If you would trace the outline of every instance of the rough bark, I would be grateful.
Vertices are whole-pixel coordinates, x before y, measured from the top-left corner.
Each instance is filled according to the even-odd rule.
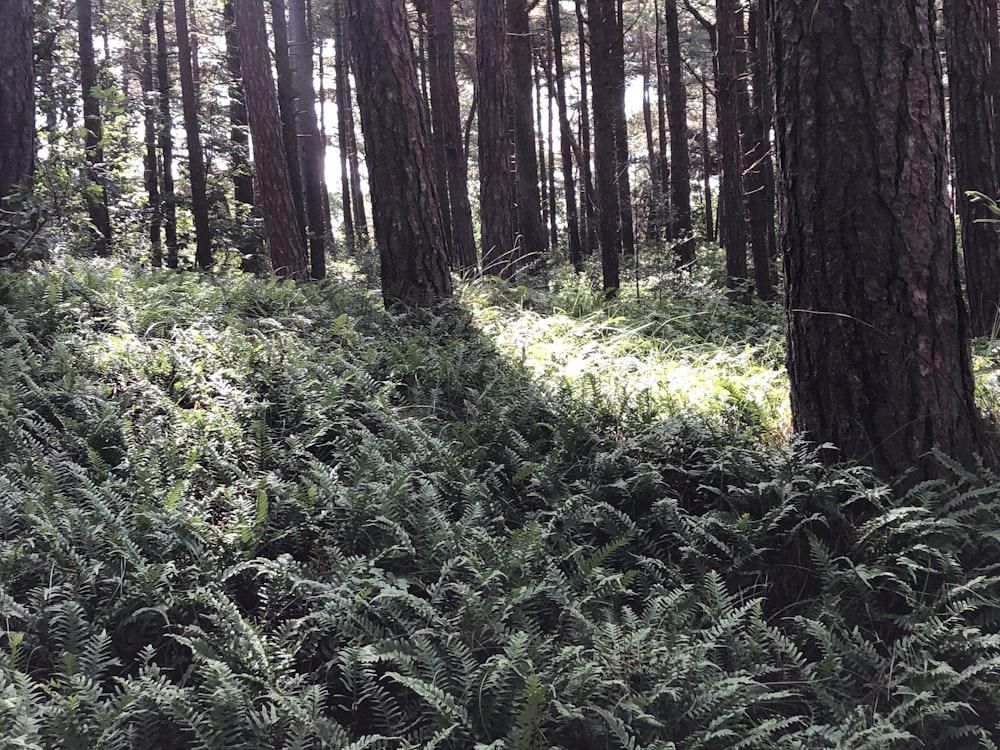
[[[92,5],[90,0],[76,0],[78,30],[79,72],[82,92],[85,133],[85,152],[87,164],[87,176],[93,187],[87,193],[86,200],[92,228],[92,239],[95,253],[104,257],[111,254],[112,231],[106,189],[103,174],[104,155],[103,148],[103,126],[93,43],[92,16]]]
[[[682,72],[678,14],[676,0],[664,0],[665,22],[665,34],[667,46],[668,110],[670,141],[670,171],[672,218],[670,235],[674,238],[683,238],[691,233],[690,155],[688,143],[687,112],[687,93]],[[677,246],[677,263],[682,266],[689,266],[694,260],[694,241],[687,241]]]
[[[578,69],[579,81],[579,151],[577,155],[581,178],[580,193],[583,207],[581,231],[584,253],[589,256],[597,246],[597,200],[594,182],[592,161],[590,103],[588,99],[589,84],[588,61],[588,48],[584,10],[586,0],[574,0],[577,23],[577,41],[579,52],[579,65]]]
[[[289,47],[288,27],[284,0],[269,0],[271,11],[274,57],[279,112],[281,120],[283,141],[292,187],[292,196],[302,241],[306,243],[307,231],[305,213],[303,183],[300,165],[299,145],[296,130],[296,106]]]
[[[972,334],[979,336],[995,333],[1000,311],[1000,236],[993,225],[975,222],[991,216],[986,206],[969,197],[966,191],[976,191],[995,199],[1000,198],[1000,163],[998,159],[998,132],[992,82],[994,73],[990,47],[989,10],[990,0],[945,0],[944,5],[945,37],[948,70],[952,156],[954,160],[954,194],[959,220]]]
[[[158,100],[154,79],[150,16],[150,11],[147,0],[142,0],[140,30],[143,62],[141,76],[144,110],[144,186],[147,192],[149,204],[149,225],[150,259],[152,267],[162,267],[163,261],[161,208],[157,152],[157,126]]]
[[[967,316],[960,294],[954,231],[946,190],[946,138],[940,63],[933,0],[908,0],[896,3],[817,3],[813,0],[780,0],[769,5],[775,98],[781,237],[785,273],[789,370],[794,428],[816,441],[840,447],[839,458],[869,463],[885,478],[896,479],[913,467],[909,482],[935,475],[935,462],[928,452],[937,449],[962,461],[970,460],[979,440]]]
[[[233,0],[227,0],[224,7],[226,58],[227,71],[229,75],[229,113],[230,127],[229,174],[233,182],[235,200],[243,205],[252,206],[254,202],[252,171],[249,160],[249,122],[242,80],[242,57],[235,25],[235,12]]]
[[[157,54],[157,80],[159,107],[159,138],[162,184],[161,194],[166,250],[166,264],[168,268],[175,269],[179,266],[176,212],[176,200],[173,176],[173,125],[171,113],[171,92],[164,12],[165,0],[157,0],[157,9],[155,15],[155,23]]]
[[[263,0],[235,0],[237,32],[243,56],[243,77],[255,157],[256,183],[259,189],[256,201],[262,211],[272,267],[275,273],[284,278],[305,280],[309,276],[306,252],[302,240],[293,198],[293,187],[284,145],[282,125],[277,103],[267,44]]]
[[[480,209],[483,270],[485,274],[512,278],[516,270],[517,239],[513,211],[516,198],[515,176],[512,171],[515,155],[509,70],[509,50],[506,40],[506,8],[502,0],[476,0],[476,21],[478,96],[478,135],[480,186]]]
[[[429,10],[431,65],[431,78],[430,85],[434,127],[436,132],[440,132],[447,174],[447,207],[446,216],[451,228],[453,262],[466,274],[474,273],[478,264],[468,183],[468,164],[462,143],[462,124],[456,75],[454,19],[450,0],[428,0]]]
[[[545,226],[542,217],[538,154],[536,148],[533,107],[532,47],[527,0],[506,0],[507,18],[507,41],[509,45],[510,88],[513,111],[515,153],[514,166],[516,171],[518,222],[521,239],[518,256],[513,259],[518,266],[539,259],[544,253],[547,241]]]
[[[30,188],[34,162],[34,87],[32,39],[33,31],[33,7],[30,0],[0,0],[0,26],[4,31],[5,43],[0,46],[0,202],[20,188]],[[0,240],[0,252],[5,249]]]
[[[375,239],[380,253],[383,298],[387,307],[429,306],[451,296],[452,288],[442,226],[441,206],[435,189],[425,102],[421,96],[408,28],[404,0],[348,0],[348,25],[354,41],[352,58],[358,90],[372,198]]]
[[[316,110],[316,98],[313,80],[313,40],[308,28],[305,0],[289,0],[289,42],[292,67],[292,81],[296,104],[295,120],[304,189],[306,221],[308,230],[311,275],[313,279],[323,279],[326,274],[326,225],[324,197],[326,190],[324,175],[324,157]]]
[[[620,254],[622,250],[622,221],[618,181],[620,168],[616,143],[616,111],[620,94],[614,59],[617,47],[615,36],[620,33],[617,18],[617,4],[615,0],[588,0],[588,16],[590,32],[590,65],[594,134],[595,185],[598,203],[598,234],[601,248],[603,287],[606,294],[615,295],[620,285]]]
[[[188,151],[188,163],[192,209],[196,239],[196,265],[202,269],[209,269],[213,263],[207,192],[207,178],[199,128],[197,98],[187,17],[186,0],[174,0],[174,9],[180,77],[182,93],[182,107]]]
[[[568,115],[565,80],[566,76],[563,55],[561,10],[559,0],[549,0],[548,10],[553,40],[553,51],[555,74],[556,102],[558,110],[563,179],[566,207],[566,221],[569,234],[569,260],[576,270],[582,270],[583,262],[575,179],[573,170],[572,133]]]
[[[722,214],[719,220],[719,235],[726,257],[727,284],[732,288],[738,288],[746,281],[748,274],[746,239],[746,226],[744,214],[743,165],[739,126],[739,103],[740,81],[744,71],[743,58],[739,45],[737,0],[716,0],[717,66],[716,95],[721,170],[720,195]]]

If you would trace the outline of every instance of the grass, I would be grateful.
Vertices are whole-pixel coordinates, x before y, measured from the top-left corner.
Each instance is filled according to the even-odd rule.
[[[641,297],[606,303],[577,278],[555,276],[553,294],[486,284],[463,287],[456,303],[432,314],[389,315],[346,273],[324,284],[299,286],[238,276],[153,273],[114,264],[65,261],[21,274],[0,273],[0,624],[0,734],[6,747],[35,748],[685,748],[995,748],[1000,701],[1000,554],[997,477],[952,466],[952,476],[897,495],[862,468],[822,465],[812,448],[789,437],[778,313],[763,307],[735,307],[708,281],[650,280]]]

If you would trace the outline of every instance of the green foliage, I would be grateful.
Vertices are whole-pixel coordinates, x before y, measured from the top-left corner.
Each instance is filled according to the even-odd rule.
[[[900,498],[861,469],[825,466],[811,447],[781,440],[780,395],[751,396],[750,381],[766,372],[773,344],[717,346],[719,398],[642,399],[629,382],[609,383],[612,359],[627,357],[633,372],[698,353],[687,365],[709,362],[710,339],[689,329],[681,343],[668,343],[689,323],[671,316],[641,331],[625,310],[542,316],[543,298],[513,306],[484,296],[434,314],[392,315],[377,310],[366,291],[337,281],[303,287],[241,277],[199,277],[73,263],[17,275],[0,272],[0,571],[0,737],[16,748],[533,748],[756,749],[760,748],[995,748],[1000,697],[1000,519],[995,501],[1000,480],[949,465],[949,479],[922,484]],[[551,362],[587,347],[594,372],[573,377]],[[679,303],[737,330],[739,313],[691,299]],[[544,355],[543,339],[564,347],[562,354]]]

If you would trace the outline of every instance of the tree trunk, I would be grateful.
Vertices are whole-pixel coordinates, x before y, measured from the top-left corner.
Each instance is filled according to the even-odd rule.
[[[293,198],[293,188],[271,70],[266,33],[263,0],[235,0],[237,32],[243,57],[243,77],[254,150],[258,192],[257,201],[262,211],[273,270],[279,277],[303,280],[309,277],[307,257],[302,239]]]
[[[598,232],[601,249],[603,284],[604,291],[609,296],[615,295],[620,285],[620,254],[622,250],[622,222],[618,180],[619,174],[618,148],[616,144],[618,96],[622,93],[618,87],[617,66],[613,58],[617,50],[616,37],[621,31],[617,21],[617,0],[588,0],[588,16],[590,32],[590,64],[594,135],[594,149],[598,214]]]
[[[593,180],[590,107],[587,94],[589,90],[588,55],[588,48],[584,10],[585,0],[575,0],[575,8],[577,20],[577,34],[579,53],[579,115],[580,151],[578,161],[581,177],[581,201],[583,205],[581,233],[584,251],[588,257],[597,246],[597,198]]]
[[[512,166],[516,157],[509,73],[506,10],[503,0],[478,0],[476,6],[476,23],[479,137],[480,205],[483,270],[485,274],[512,278],[516,269],[516,232],[513,215],[516,187]]]
[[[353,119],[349,117],[350,99],[348,91],[349,60],[346,40],[344,0],[334,0],[333,8],[334,40],[335,44],[334,75],[335,99],[337,115],[337,133],[341,180],[341,193],[344,239],[351,253],[357,249],[359,238],[354,224],[350,165],[348,161],[348,154],[351,147],[347,132],[348,127],[353,128]]]
[[[781,206],[780,221],[785,271],[789,374],[794,428],[817,442],[839,446],[838,458],[870,463],[884,477],[894,480],[913,468],[909,483],[936,474],[932,450],[939,450],[961,461],[971,461],[979,436],[967,318],[960,294],[953,222],[947,199],[945,118],[933,0],[890,3],[816,4],[814,0],[783,0],[769,4]]]
[[[380,253],[383,297],[387,307],[430,306],[452,295],[452,287],[442,228],[441,208],[434,184],[425,101],[421,96],[407,22],[404,0],[348,0],[348,22],[354,43],[352,47],[372,195],[375,238]]]
[[[614,17],[614,25],[610,27],[610,54],[609,59],[611,66],[609,71],[612,95],[609,101],[612,108],[615,145],[615,180],[618,196],[619,221],[622,250],[628,257],[634,257],[636,250],[629,167],[630,159],[627,122],[625,107],[625,89],[626,85],[625,68],[623,0],[617,0]]]
[[[748,274],[746,246],[746,226],[744,215],[743,162],[739,128],[739,90],[741,77],[744,73],[743,57],[739,45],[737,0],[716,0],[717,67],[716,95],[717,105],[717,123],[721,166],[720,197],[722,214],[719,220],[719,236],[726,255],[727,284],[731,288],[738,288],[746,281]]]
[[[549,0],[548,10],[553,39],[553,49],[555,73],[556,97],[560,127],[560,141],[566,209],[566,218],[569,235],[569,250],[570,262],[578,272],[583,269],[583,256],[576,196],[576,186],[573,170],[572,133],[568,115],[565,80],[566,76],[564,65],[562,42],[562,20],[559,0]]]
[[[33,7],[30,0],[0,0],[0,25],[4,29],[5,43],[0,46],[0,201],[22,187],[30,187],[34,163],[34,116],[33,33]]]
[[[649,180],[648,210],[646,234],[648,243],[657,242],[662,238],[661,219],[663,205],[661,184],[659,159],[654,140],[653,115],[651,96],[651,66],[648,40],[644,38],[640,41],[641,47],[642,110]]]
[[[703,165],[703,196],[705,219],[705,236],[708,241],[714,241],[716,228],[713,219],[713,201],[711,185],[711,165],[712,161],[708,125],[708,100],[709,94],[706,78],[701,79],[701,150]]]
[[[277,77],[277,92],[284,148],[292,187],[292,196],[302,243],[306,242],[307,232],[305,214],[303,184],[300,166],[299,144],[296,129],[296,110],[295,95],[289,51],[287,18],[285,12],[285,0],[269,0],[271,9],[272,27],[274,42],[274,66]]]
[[[157,9],[155,15],[155,22],[157,53],[157,81],[159,97],[159,140],[161,156],[161,172],[162,178],[161,203],[163,210],[166,252],[166,264],[168,268],[175,269],[179,266],[176,213],[176,199],[173,176],[173,125],[171,113],[171,94],[164,12],[165,0],[157,0]]]
[[[354,230],[357,245],[362,247],[368,244],[368,222],[361,182],[359,151],[353,113],[353,96],[350,75],[351,40],[347,32],[346,15],[346,0],[337,0],[340,16],[340,37],[337,44],[337,77],[340,96],[338,103],[338,119],[343,146],[348,161]]]
[[[467,275],[473,274],[478,266],[468,185],[468,164],[462,143],[462,124],[456,75],[454,19],[450,0],[428,0],[431,35],[431,97],[435,130],[440,132],[444,151],[447,176],[447,208],[445,220],[450,222],[454,263]]]
[[[198,110],[192,62],[192,55],[186,13],[186,0],[174,0],[174,8],[182,98],[182,104],[188,151],[188,160],[192,207],[196,238],[196,265],[202,269],[209,269],[213,263],[207,192],[207,178],[198,122]]]
[[[311,275],[313,279],[323,279],[326,274],[326,225],[324,197],[326,190],[324,175],[325,164],[316,111],[316,99],[313,80],[313,42],[307,23],[305,0],[289,0],[289,32],[293,87],[296,101],[296,131],[299,141],[299,152],[304,185],[306,214],[310,255]]]
[[[158,108],[157,91],[154,83],[153,62],[151,36],[150,11],[147,0],[142,0],[140,29],[143,61],[142,72],[142,85],[144,109],[144,186],[147,192],[149,204],[149,224],[150,260],[153,267],[161,267],[163,263],[161,208],[157,152],[157,116]]]
[[[990,45],[988,0],[945,0],[944,5],[945,34],[948,71],[952,154],[955,166],[954,189],[959,218],[972,334],[978,336],[995,333],[1000,311],[1000,236],[993,225],[975,222],[991,216],[985,205],[973,201],[965,191],[978,191],[994,199],[1000,198],[1000,179],[998,157],[998,132],[992,85],[993,74]]]
[[[521,238],[518,255],[512,259],[516,266],[537,260],[543,256],[547,241],[545,226],[542,219],[538,155],[536,150],[533,108],[532,47],[527,0],[506,0],[507,18],[507,41],[509,45],[510,89],[513,108],[517,208],[518,221]]]
[[[676,239],[684,238],[691,233],[692,225],[691,217],[690,174],[691,170],[687,123],[687,93],[683,77],[679,33],[679,22],[676,0],[664,0],[665,14],[665,33],[667,45],[668,101],[668,116],[670,132],[670,163],[672,219],[671,236]],[[684,268],[694,262],[694,241],[686,241],[677,247],[677,263]]]
[[[92,31],[92,6],[90,0],[76,0],[80,71],[85,131],[85,150],[87,165],[87,177],[94,187],[86,195],[89,215],[93,230],[92,238],[95,252],[101,256],[109,256],[111,252],[112,231],[103,172],[104,157],[103,148],[103,127]]]

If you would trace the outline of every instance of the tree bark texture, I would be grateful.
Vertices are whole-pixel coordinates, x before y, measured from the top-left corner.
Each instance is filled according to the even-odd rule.
[[[590,64],[594,134],[594,154],[598,208],[598,233],[601,250],[604,293],[614,295],[620,285],[620,254],[622,250],[622,221],[618,181],[619,175],[618,150],[616,146],[616,110],[623,93],[618,87],[614,57],[617,47],[615,37],[621,30],[618,25],[616,0],[588,0],[588,13],[590,33]]]
[[[477,257],[468,184],[468,164],[462,142],[462,126],[456,72],[454,19],[450,0],[428,0],[428,17],[430,29],[431,73],[430,88],[435,132],[440,132],[447,174],[447,209],[445,219],[450,222],[453,261],[465,274],[474,273],[477,267]]]
[[[177,31],[177,44],[182,97],[182,105],[188,152],[188,162],[192,209],[196,239],[196,265],[202,269],[209,269],[213,263],[211,229],[209,218],[207,191],[207,178],[198,120],[198,108],[191,48],[187,17],[186,0],[174,0],[175,23]]]
[[[717,0],[716,7],[717,67],[716,88],[717,122],[721,166],[720,197],[722,214],[719,221],[719,235],[726,257],[727,284],[736,289],[744,283],[748,275],[746,239],[746,224],[744,214],[743,163],[739,126],[739,104],[740,82],[745,70],[745,58],[739,45],[737,0]]]
[[[308,231],[311,275],[313,279],[323,279],[326,274],[326,224],[324,195],[326,191],[324,176],[324,150],[320,137],[318,120],[316,112],[316,98],[313,80],[313,41],[308,27],[305,0],[289,0],[289,46],[293,89],[295,97],[295,121],[304,191],[306,220]]]
[[[157,81],[159,100],[159,139],[162,181],[161,202],[163,213],[166,253],[166,264],[168,268],[175,269],[179,266],[176,212],[176,200],[173,176],[173,125],[171,113],[171,95],[170,76],[165,28],[165,0],[157,0],[157,7],[155,15],[155,24],[157,55]]]
[[[103,257],[111,254],[112,231],[106,191],[103,175],[103,124],[93,43],[92,20],[92,5],[90,0],[76,0],[80,71],[79,71],[83,102],[87,175],[92,187],[86,198],[90,220],[93,226],[93,240],[95,252]]]
[[[975,202],[965,192],[978,191],[994,199],[1000,198],[1000,163],[998,159],[998,132],[992,82],[993,70],[989,34],[989,0],[944,0],[946,52],[948,71],[952,153],[955,168],[954,191],[959,219],[972,333],[978,337],[995,331],[1000,311],[1000,235],[993,224],[976,223],[977,219],[989,218],[991,214],[984,204]]]
[[[144,110],[144,186],[147,192],[149,204],[149,223],[150,259],[152,267],[161,267],[163,262],[161,207],[157,151],[157,130],[158,96],[154,81],[150,15],[150,10],[147,0],[142,0],[140,30],[143,62],[141,76]]]
[[[237,30],[243,59],[243,77],[254,150],[258,192],[256,201],[262,211],[273,271],[280,277],[303,280],[308,278],[308,263],[293,198],[293,185],[290,174],[267,45],[263,0],[235,0]]]
[[[870,464],[884,477],[894,479],[916,466],[911,482],[936,474],[931,449],[968,461],[977,446],[978,419],[974,400],[968,322],[960,292],[953,222],[946,194],[946,146],[944,108],[933,0],[908,0],[890,3],[817,3],[813,0],[783,0],[769,4],[779,172],[780,228],[785,273],[789,371],[794,428],[817,442],[838,445],[841,457]]]
[[[566,204],[566,221],[569,234],[569,259],[575,270],[583,270],[583,255],[581,243],[575,176],[573,170],[572,133],[568,115],[562,36],[562,17],[559,0],[550,0],[548,9],[553,40],[553,55],[556,95],[560,132],[560,142],[564,189]]]
[[[670,143],[670,181],[672,217],[670,234],[672,238],[685,238],[692,230],[690,176],[691,166],[688,142],[687,113],[687,92],[683,77],[680,45],[679,22],[676,0],[664,0],[665,20],[665,33],[667,45],[666,61],[668,84],[668,95],[667,99]],[[686,241],[677,247],[677,261],[682,266],[689,266],[694,260],[694,241]]]
[[[441,208],[434,181],[425,101],[421,95],[407,23],[405,0],[348,0],[348,27],[351,33],[354,69],[357,84],[373,205],[373,224],[381,261],[383,297],[387,307],[429,306],[452,295],[450,270],[444,243]]]
[[[516,197],[515,175],[512,170],[516,156],[513,132],[513,109],[509,70],[509,49],[506,38],[507,25],[505,3],[501,0],[476,0],[476,23],[478,94],[478,142],[479,156],[481,237],[484,274],[512,278],[516,270],[515,258],[517,237],[513,214]]]
[[[0,25],[3,29],[4,42],[0,47],[0,201],[20,187],[30,187],[34,163],[34,126],[33,23],[33,6],[31,0],[0,0]]]

